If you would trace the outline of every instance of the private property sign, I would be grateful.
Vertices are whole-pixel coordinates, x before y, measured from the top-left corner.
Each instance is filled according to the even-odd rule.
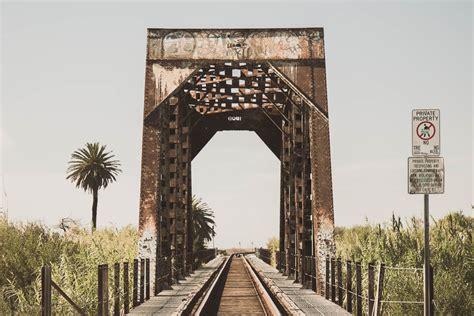
[[[441,157],[408,157],[408,194],[444,194],[444,159]]]
[[[416,109],[412,111],[412,156],[440,156],[440,111],[436,109]]]

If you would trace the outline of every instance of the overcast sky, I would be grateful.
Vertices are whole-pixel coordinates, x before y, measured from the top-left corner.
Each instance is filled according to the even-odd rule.
[[[64,177],[71,152],[88,142],[98,141],[108,146],[122,162],[124,173],[106,191],[100,193],[98,226],[137,224],[138,215],[146,37],[146,28],[316,27],[325,27],[325,37],[335,215],[336,225],[347,226],[388,220],[393,212],[401,217],[422,216],[423,196],[407,194],[407,157],[411,155],[411,109],[416,108],[437,108],[441,110],[441,154],[445,157],[446,179],[446,194],[431,197],[431,213],[436,219],[450,211],[461,210],[469,214],[473,194],[472,183],[472,76],[473,70],[472,3],[394,2],[375,3],[271,2],[191,2],[166,3],[2,3],[1,25],[2,81],[1,142],[3,183],[8,198],[2,197],[3,208],[8,203],[9,217],[16,220],[38,220],[50,225],[57,224],[62,217],[71,217],[89,224],[91,196],[74,188]],[[202,197],[215,210],[217,225],[216,246],[263,245],[268,238],[278,235],[279,200],[279,162],[253,132],[224,132],[216,135],[193,162],[193,192]]]

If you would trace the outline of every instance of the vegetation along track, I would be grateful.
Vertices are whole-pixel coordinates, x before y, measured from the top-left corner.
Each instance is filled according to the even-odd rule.
[[[210,286],[208,290],[197,306],[193,309],[193,314],[198,315],[279,315],[284,315],[276,305],[274,301],[250,265],[247,261],[244,255],[232,255],[228,259]]]

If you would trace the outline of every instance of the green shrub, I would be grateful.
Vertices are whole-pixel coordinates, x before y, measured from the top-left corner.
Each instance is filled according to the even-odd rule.
[[[460,211],[448,215],[432,224],[430,235],[431,261],[434,272],[434,297],[436,313],[444,315],[469,315],[474,308],[472,297],[474,296],[474,275],[472,249],[472,229],[474,222],[473,217],[465,216]],[[344,259],[362,263],[364,269],[370,262],[383,262],[389,267],[409,267],[422,269],[423,265],[423,222],[412,217],[404,226],[400,219],[393,216],[391,222],[383,224],[372,225],[368,224],[349,228],[336,228],[336,243],[337,255]],[[399,270],[387,269],[385,275],[384,300],[393,301],[423,301],[423,275],[422,270]],[[415,304],[397,304],[393,303],[382,305],[384,314],[401,315],[422,314],[424,306]]]
[[[69,230],[65,233],[53,232],[43,225],[37,223],[21,224],[13,224],[0,217],[0,250],[2,248],[0,266],[0,314],[9,314],[13,312],[21,314],[40,314],[41,289],[40,278],[42,265],[49,264],[52,268],[52,278],[73,300],[89,314],[95,313],[97,305],[97,264],[109,264],[110,268],[115,262],[132,261],[137,255],[137,249],[138,239],[136,229],[130,226],[120,229],[101,229],[91,234],[84,229],[77,227]],[[53,309],[56,314],[71,314],[73,310],[68,303],[53,290]]]

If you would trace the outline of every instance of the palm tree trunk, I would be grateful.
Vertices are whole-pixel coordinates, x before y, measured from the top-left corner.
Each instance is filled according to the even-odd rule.
[[[97,218],[97,214],[98,196],[98,191],[97,189],[93,189],[93,195],[92,214],[92,231],[94,231],[96,230]]]

